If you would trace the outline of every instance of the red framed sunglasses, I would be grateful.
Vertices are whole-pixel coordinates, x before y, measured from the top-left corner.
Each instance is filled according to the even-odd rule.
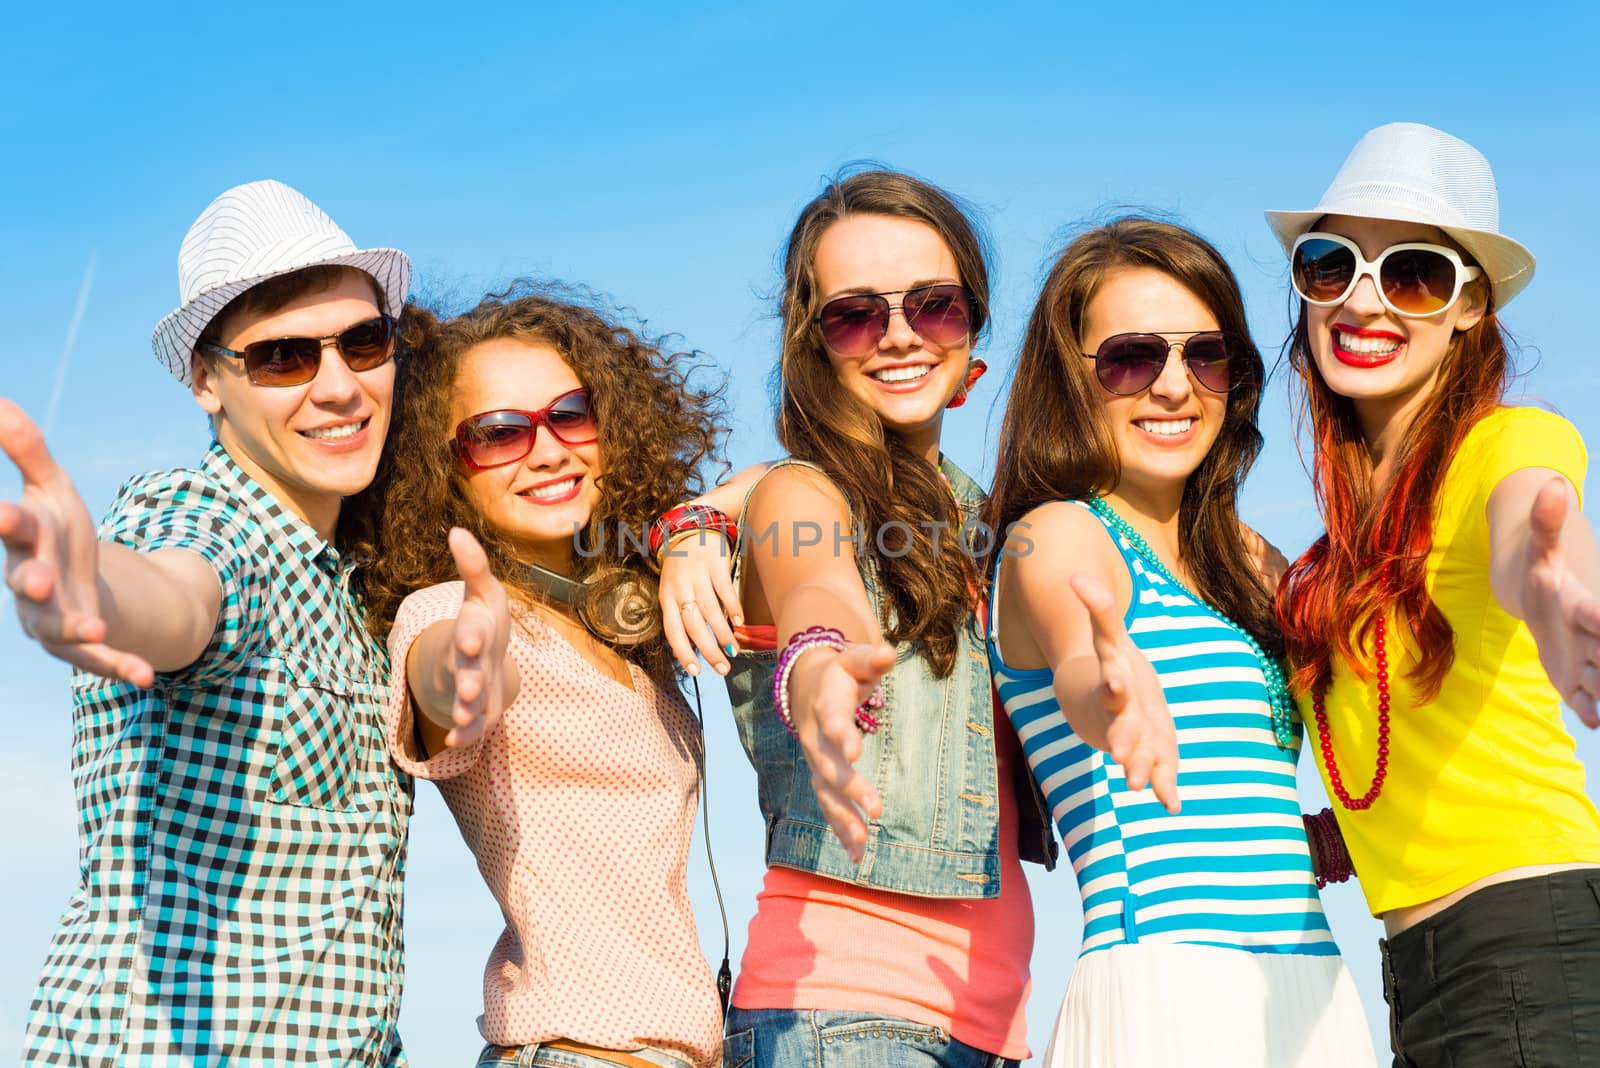
[[[579,388],[554,398],[547,406],[538,410],[501,409],[472,415],[457,424],[452,445],[465,466],[478,470],[506,465],[526,458],[533,449],[539,426],[544,425],[559,442],[569,446],[589,444],[597,440],[598,428],[587,389]]]

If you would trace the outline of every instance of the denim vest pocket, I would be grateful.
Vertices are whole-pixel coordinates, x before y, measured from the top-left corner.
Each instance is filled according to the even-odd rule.
[[[777,655],[770,651],[745,651],[736,656],[726,682],[741,741],[757,775],[760,802],[766,825],[767,865],[789,867],[864,886],[921,896],[970,899],[997,897],[1000,891],[998,790],[1012,785],[998,783],[992,694],[986,647],[975,616],[962,625],[953,669],[946,677],[937,677],[918,644],[900,643],[894,666],[883,681],[886,703],[881,730],[863,737],[862,753],[855,766],[884,797],[884,815],[870,823],[861,863],[852,863],[823,818],[810,783],[810,771],[799,745],[776,716],[771,690]],[[876,570],[869,556],[856,560],[874,613],[884,614]],[[953,488],[971,510],[982,494],[965,474],[945,463]],[[736,555],[735,574],[743,560]]]
[[[726,680],[740,738],[757,776],[759,800],[766,825],[766,862],[874,888],[934,897],[989,898],[999,894],[998,787],[986,656],[974,656],[965,637],[952,673],[942,680],[934,676],[924,657],[911,646],[902,647],[885,683],[886,713],[881,731],[863,737],[863,752],[855,765],[884,796],[883,817],[869,822],[869,837],[860,864],[853,864],[829,828],[816,801],[803,751],[775,714],[771,691],[776,656],[770,652],[745,652],[736,657]]]

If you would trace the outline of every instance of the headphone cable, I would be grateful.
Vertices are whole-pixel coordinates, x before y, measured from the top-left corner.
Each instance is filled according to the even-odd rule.
[[[724,940],[724,949],[716,981],[723,1018],[727,1016],[731,995],[732,975],[730,963],[730,936],[725,904],[712,853],[709,814],[707,775],[708,758],[706,730],[697,676],[690,676],[695,698],[695,715],[702,743],[700,758],[700,805],[708,865],[718,906]]]

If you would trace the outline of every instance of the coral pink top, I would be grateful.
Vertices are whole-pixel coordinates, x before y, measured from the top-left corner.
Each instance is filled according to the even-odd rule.
[[[1017,800],[1013,790],[999,789],[1000,894],[996,899],[939,899],[867,889],[811,873],[778,867],[767,870],[731,1002],[741,1009],[819,1009],[879,1012],[947,1030],[954,1038],[983,1051],[1015,1059],[1029,1057],[1025,1010],[1031,986],[1029,970],[1034,931],[1031,897],[1019,857]],[[996,708],[998,783],[1011,783],[1021,748],[1006,716]],[[771,627],[746,626],[738,631],[742,645],[772,647]]]
[[[398,764],[419,777],[435,780],[507,921],[485,969],[482,1035],[488,1042],[513,1046],[562,1038],[621,1051],[653,1047],[707,1067],[720,1060],[721,1018],[714,982],[700,949],[686,886],[686,867],[695,813],[701,743],[696,724],[682,700],[656,686],[644,671],[630,664],[632,690],[600,672],[538,615],[528,612],[512,633],[508,650],[520,673],[520,692],[493,733],[479,743],[420,760],[407,686],[393,686],[387,740]],[[455,581],[418,591],[403,601],[389,640],[393,672],[402,679],[411,644],[426,626],[458,615],[464,587]]]

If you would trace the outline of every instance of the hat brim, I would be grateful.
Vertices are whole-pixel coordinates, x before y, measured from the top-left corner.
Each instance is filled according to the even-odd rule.
[[[1496,310],[1504,308],[1533,278],[1537,261],[1531,251],[1517,241],[1495,232],[1442,224],[1433,219],[1423,218],[1415,209],[1378,203],[1340,205],[1300,211],[1265,211],[1265,217],[1287,255],[1291,253],[1296,239],[1313,228],[1317,221],[1329,214],[1342,214],[1387,221],[1410,222],[1436,227],[1460,245],[1481,267],[1490,281]]]
[[[162,319],[152,332],[152,345],[158,361],[183,385],[190,385],[191,354],[202,333],[219,312],[248,289],[276,277],[315,266],[349,266],[371,275],[382,290],[386,314],[397,318],[403,309],[410,287],[411,265],[408,255],[398,249],[380,248],[352,252],[330,257],[319,257],[246,279],[230,281],[203,292]]]

